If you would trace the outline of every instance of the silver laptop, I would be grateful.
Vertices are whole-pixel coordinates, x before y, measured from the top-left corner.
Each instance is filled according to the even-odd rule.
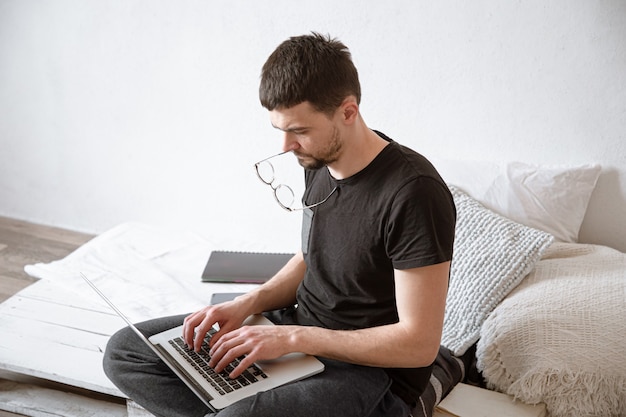
[[[229,372],[229,368],[219,374],[208,366],[208,346],[198,353],[188,348],[182,338],[182,326],[177,327],[152,336],[148,339],[139,330],[82,272],[82,277],[95,291],[128,325],[172,370],[209,408],[215,411],[222,409],[242,399],[287,383],[303,379],[323,371],[325,366],[315,357],[299,353],[292,353],[270,361],[260,361],[247,369],[238,379],[231,379],[227,376]],[[249,316],[243,325],[274,325],[271,321],[260,315]],[[207,337],[207,342],[214,330]]]

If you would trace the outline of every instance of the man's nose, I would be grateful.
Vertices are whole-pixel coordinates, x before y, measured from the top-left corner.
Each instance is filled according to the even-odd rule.
[[[283,135],[283,151],[286,152],[293,151],[299,149],[300,145],[297,141],[296,136],[294,133],[290,132],[284,132]]]

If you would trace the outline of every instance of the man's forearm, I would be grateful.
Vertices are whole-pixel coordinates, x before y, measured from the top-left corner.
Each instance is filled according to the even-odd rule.
[[[332,330],[315,327],[292,327],[291,340],[295,350],[309,354],[367,366],[384,367],[421,367],[430,365],[434,360],[439,344],[426,338],[415,337],[410,330],[402,328],[401,324],[397,323],[389,325],[357,330]]]
[[[294,304],[296,300],[296,291],[301,281],[303,280],[306,269],[302,253],[298,252],[277,274],[264,284],[241,297],[249,305],[251,314],[278,309],[290,306]]]

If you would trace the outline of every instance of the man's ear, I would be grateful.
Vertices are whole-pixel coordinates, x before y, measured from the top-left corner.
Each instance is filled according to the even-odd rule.
[[[344,101],[340,107],[341,115],[343,123],[347,125],[350,125],[354,124],[358,117],[359,107],[357,103],[356,98],[352,96],[348,96]]]

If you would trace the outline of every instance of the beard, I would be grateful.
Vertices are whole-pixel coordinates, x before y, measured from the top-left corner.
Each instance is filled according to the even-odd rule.
[[[303,168],[311,170],[318,170],[338,160],[342,149],[342,143],[339,131],[335,126],[333,129],[331,139],[326,148],[318,152],[317,155],[309,154],[302,154],[294,151],[294,153],[297,158],[299,163]]]

